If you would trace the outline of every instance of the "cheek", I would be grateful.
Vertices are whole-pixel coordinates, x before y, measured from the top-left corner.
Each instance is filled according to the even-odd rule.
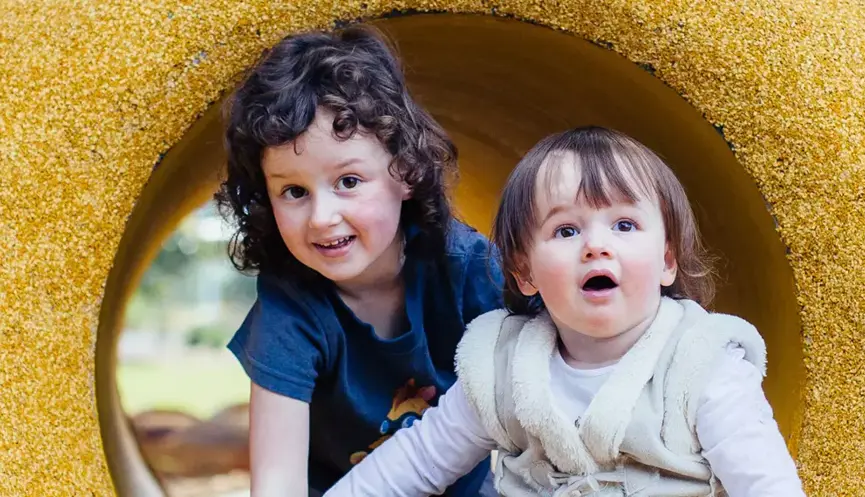
[[[552,298],[559,294],[564,287],[573,286],[575,281],[576,255],[571,255],[565,250],[554,250],[550,247],[540,246],[534,253],[531,261],[533,282],[539,290],[546,289]]]
[[[661,282],[661,277],[664,266],[663,254],[656,250],[648,248],[646,250],[640,251],[636,251],[626,260],[622,261],[622,268],[628,282],[628,286],[635,292],[644,293],[657,292]]]
[[[394,209],[379,205],[377,209],[375,205],[360,204],[348,212],[345,217],[354,228],[368,235],[376,236],[383,230],[389,226],[398,224],[398,213],[394,216],[392,210]]]
[[[395,187],[391,189],[372,189],[353,199],[345,205],[344,217],[358,230],[366,231],[373,236],[387,236],[389,232],[395,230],[399,224],[402,202],[398,191]]]
[[[273,214],[280,234],[287,247],[291,250],[293,246],[300,244],[303,237],[303,230],[305,215],[300,209],[291,209],[274,207]]]

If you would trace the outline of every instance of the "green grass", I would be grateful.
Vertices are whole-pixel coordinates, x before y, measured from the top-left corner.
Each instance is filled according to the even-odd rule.
[[[124,409],[130,416],[147,409],[177,409],[204,419],[209,417],[222,408],[232,404],[248,401],[249,391],[249,380],[240,366],[233,357],[222,355],[212,358],[182,358],[169,362],[120,364],[117,371],[118,387]]]

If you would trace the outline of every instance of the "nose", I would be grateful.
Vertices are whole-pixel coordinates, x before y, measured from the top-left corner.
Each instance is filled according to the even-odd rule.
[[[599,259],[608,259],[612,257],[612,253],[609,244],[609,238],[605,229],[584,229],[581,234],[583,241],[583,246],[581,250],[581,261],[586,262]]]
[[[339,200],[331,195],[324,194],[314,195],[312,201],[312,210],[309,217],[309,227],[318,230],[327,228],[338,224],[342,219]]]

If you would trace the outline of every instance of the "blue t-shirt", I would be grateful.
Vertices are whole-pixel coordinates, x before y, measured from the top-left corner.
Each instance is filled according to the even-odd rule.
[[[490,258],[490,244],[483,235],[456,221],[450,229],[444,262],[417,255],[412,242],[423,243],[423,239],[407,233],[404,265],[406,332],[389,340],[378,339],[371,326],[359,320],[336,294],[332,285],[302,288],[295,283],[263,275],[257,279],[258,299],[229,345],[253,382],[269,391],[310,403],[309,487],[324,491],[399,428],[409,426],[455,382],[454,354],[467,324],[481,313],[502,307],[502,273],[497,261]],[[448,489],[445,496],[474,497],[489,471],[488,459]]]

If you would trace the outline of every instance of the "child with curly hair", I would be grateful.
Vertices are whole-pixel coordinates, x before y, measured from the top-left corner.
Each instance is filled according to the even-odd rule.
[[[399,428],[411,425],[455,381],[454,352],[468,321],[501,305],[502,272],[489,261],[490,243],[473,229],[453,219],[446,192],[446,180],[456,167],[457,150],[442,128],[410,96],[398,61],[382,37],[368,28],[354,27],[333,33],[315,32],[288,37],[271,50],[229,99],[225,136],[229,170],[216,198],[239,227],[230,247],[232,261],[239,270],[257,272],[257,300],[229,345],[251,379],[250,418],[251,482],[253,496],[318,496]],[[476,496],[490,473],[489,462],[478,461],[474,470],[447,489],[447,496]]]

